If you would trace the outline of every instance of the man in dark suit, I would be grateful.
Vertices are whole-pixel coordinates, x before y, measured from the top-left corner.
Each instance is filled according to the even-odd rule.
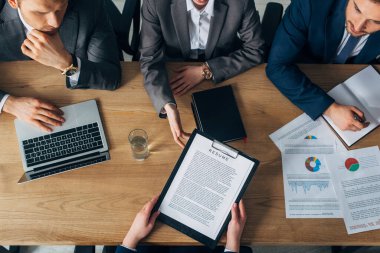
[[[103,0],[7,0],[0,0],[0,61],[34,60],[42,64],[57,69],[57,74],[61,73],[66,76],[66,86],[71,89],[89,89],[87,88],[114,90],[119,86],[121,78],[121,72],[118,47],[114,33],[105,10]],[[0,112],[4,111],[33,124],[45,131],[52,131],[50,126],[60,126],[64,121],[61,111],[52,104],[33,98],[12,96],[0,90]]]
[[[340,129],[358,131],[368,125],[355,119],[357,115],[365,121],[365,116],[358,108],[348,105],[341,105],[337,103],[319,87],[315,84],[297,67],[296,63],[328,63],[342,64],[346,63],[361,64],[379,63],[380,53],[380,0],[292,0],[277,31],[270,54],[266,71],[268,76],[278,89],[296,105],[308,114],[312,119],[316,119],[323,114],[328,115]]]
[[[116,253],[128,253],[133,252],[146,253],[150,252],[165,253],[204,253],[225,252],[252,252],[249,248],[245,247],[240,248],[240,240],[246,221],[246,213],[243,201],[240,201],[239,204],[234,204],[231,210],[232,217],[227,230],[227,240],[225,249],[222,248],[212,251],[204,247],[153,247],[155,246],[138,247],[138,243],[143,239],[150,234],[154,226],[156,219],[159,214],[159,210],[151,215],[152,210],[158,198],[157,196],[147,203],[144,206],[136,216],[130,229],[124,239],[122,245],[117,247]]]
[[[205,79],[218,83],[237,75],[262,62],[264,51],[264,42],[261,38],[261,28],[259,16],[253,0],[145,0],[142,9],[142,24],[140,49],[141,57],[141,70],[144,76],[144,82],[145,88],[150,97],[157,112],[163,117],[167,116],[174,139],[181,147],[185,146],[183,141],[188,138],[188,134],[183,131],[178,110],[175,103],[174,95],[183,95]],[[170,80],[165,67],[165,61],[197,61],[202,63],[195,65],[179,68]]]

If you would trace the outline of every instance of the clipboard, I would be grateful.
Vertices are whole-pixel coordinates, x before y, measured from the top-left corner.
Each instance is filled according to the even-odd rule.
[[[159,197],[155,206],[152,211],[152,213],[158,210],[160,207],[183,161],[186,156],[191,145],[194,139],[198,134],[212,141],[212,147],[217,150],[235,160],[239,155],[253,162],[254,164],[239,193],[235,201],[235,202],[239,202],[247,188],[255,173],[259,165],[259,161],[235,149],[230,146],[215,140],[210,136],[196,129],[195,129],[192,134],[177,162]],[[222,226],[215,239],[213,239],[203,234],[172,218],[162,213],[159,214],[158,219],[162,222],[187,235],[192,238],[202,243],[209,248],[214,249],[217,245],[221,237],[227,228],[228,224],[231,219],[231,211],[227,217]]]

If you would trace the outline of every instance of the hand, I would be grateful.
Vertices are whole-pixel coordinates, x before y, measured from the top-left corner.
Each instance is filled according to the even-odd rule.
[[[240,241],[241,237],[246,221],[246,213],[244,205],[243,200],[240,200],[239,204],[234,203],[232,207],[231,212],[232,217],[230,222],[229,223],[227,231],[227,239],[226,248],[233,251],[234,252],[239,252],[240,246]]]
[[[180,116],[178,110],[176,106],[172,104],[166,104],[164,108],[165,108],[167,115],[167,116],[171,130],[173,137],[176,143],[183,148],[185,147],[184,140],[188,140],[190,136],[190,134],[183,131],[181,123]]]
[[[40,129],[47,132],[51,132],[53,130],[45,124],[48,124],[54,126],[61,126],[65,120],[62,116],[63,112],[52,104],[34,98],[9,96],[4,105],[3,109],[4,111],[13,115],[19,119],[23,120],[32,124],[36,126]]]
[[[40,63],[47,66],[53,67],[61,71],[62,71],[68,67],[72,64],[72,57],[70,53],[66,50],[63,44],[58,32],[52,35],[47,34],[37,30],[32,30],[27,36],[21,47],[22,52],[27,56]]]
[[[127,247],[135,250],[140,240],[144,238],[150,233],[154,226],[156,219],[159,215],[159,211],[154,212],[151,216],[151,212],[158,199],[158,195],[151,200],[147,203],[144,206],[136,216],[133,222],[129,231],[124,239],[122,244]]]
[[[174,72],[176,73],[170,81],[170,85],[174,94],[175,95],[182,96],[197,85],[204,79],[202,75],[202,66],[186,66],[181,68]]]
[[[339,129],[344,130],[359,131],[365,128],[369,125],[369,122],[365,122],[365,117],[364,113],[357,108],[353,106],[349,106],[337,104],[338,103],[333,103],[325,112],[324,114],[328,116],[334,123]],[[354,119],[354,113],[356,113],[360,118],[364,120],[363,124],[357,120]]]

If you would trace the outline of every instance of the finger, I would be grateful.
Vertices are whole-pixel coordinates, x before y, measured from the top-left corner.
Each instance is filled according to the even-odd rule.
[[[237,204],[235,203],[233,203],[233,205],[231,209],[231,220],[236,221],[238,220],[239,214],[238,216]]]
[[[181,135],[180,137],[186,140],[188,140],[191,135],[190,133],[184,132],[182,130]]]
[[[182,67],[178,68],[180,69],[174,70],[174,72],[178,73],[182,72],[188,68],[188,66],[184,66]]]
[[[174,88],[172,88],[174,95],[178,95],[179,93],[187,88],[187,84],[185,84],[185,81],[181,80],[182,84],[181,82],[181,85],[173,89]]]
[[[24,45],[33,53],[37,52],[36,51],[36,49],[33,43],[28,39],[27,39],[25,40],[24,41]]]
[[[157,212],[154,212],[150,218],[148,224],[149,222],[149,225],[153,226],[156,220],[160,213],[160,211],[155,211]]]
[[[64,114],[62,110],[51,104],[43,101],[39,101],[39,106],[43,108],[47,109],[51,111],[53,111],[59,114],[59,115],[63,115]]]
[[[155,197],[153,198],[148,202],[146,204],[144,207],[144,209],[147,213],[151,213],[151,212],[155,205],[158,199],[158,198]]]
[[[37,120],[33,120],[30,122],[41,130],[46,132],[50,132],[48,133],[52,132],[52,129],[41,123],[41,122]]]
[[[39,44],[40,42],[37,37],[35,37],[32,33],[28,33],[27,36],[27,40],[29,40],[32,44],[33,42],[33,45]]]
[[[362,123],[356,120],[355,119],[352,123],[353,127],[354,126],[359,130],[363,129],[365,127],[364,123]]]
[[[171,87],[174,83],[183,78],[183,75],[175,75],[170,81],[170,82]]]
[[[181,79],[177,81],[171,85],[172,90],[174,91],[172,92],[176,92],[177,89],[181,89],[181,90],[185,87],[183,87],[185,83],[185,80],[183,79]]]
[[[355,106],[351,106],[350,109],[359,116],[359,117],[365,121],[365,116],[363,112],[356,107]]]
[[[34,53],[28,48],[27,47],[24,43],[23,43],[21,47],[21,49],[22,53],[30,58],[34,59],[35,57]]]
[[[175,142],[183,149],[185,146],[183,142],[177,137],[174,137]]]
[[[57,121],[46,116],[44,115],[38,114],[34,116],[34,118],[40,121],[48,124],[54,126],[61,126],[63,122]]]
[[[246,220],[246,212],[244,203],[242,199],[241,199],[239,203],[239,210],[241,219],[244,221]]]
[[[65,122],[65,119],[62,117],[56,114],[56,112],[52,111],[42,108],[40,108],[38,112],[39,114],[44,115],[59,122]]]
[[[191,85],[187,85],[186,88],[176,94],[179,96],[181,96],[185,94],[192,89],[192,86]]]
[[[347,129],[347,130],[356,132],[359,131],[360,131],[360,129],[354,125],[350,125]]]
[[[33,29],[34,30],[30,31],[30,34],[35,37],[41,42],[46,43],[46,34],[43,33],[43,32]]]

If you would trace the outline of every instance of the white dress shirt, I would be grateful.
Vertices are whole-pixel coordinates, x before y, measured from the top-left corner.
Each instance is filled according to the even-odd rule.
[[[192,0],[186,0],[188,19],[189,34],[192,53],[190,58],[196,59],[198,58],[197,51],[199,49],[205,51],[209,35],[210,25],[211,19],[214,14],[214,0],[210,0],[207,4],[202,10],[198,10],[194,5]]]
[[[362,36],[358,43],[352,52],[349,57],[353,57],[358,55],[361,51],[365,45],[368,39],[369,35],[369,34]],[[342,50],[346,44],[350,36],[350,35],[347,30],[347,28],[344,29],[344,34],[340,44],[338,48],[336,56],[337,55],[339,55],[339,54]]]
[[[76,85],[77,85],[79,79],[80,73],[81,62],[79,58],[77,56],[78,70],[74,75],[73,75],[69,77],[70,84],[72,87]],[[24,27],[25,34],[27,34],[31,32],[34,28],[32,27],[28,24],[27,23],[22,16],[22,15],[19,9],[18,8],[18,13],[21,21]],[[0,102],[0,115],[2,112],[2,110],[5,103],[9,96],[9,94],[8,94],[4,96]]]

